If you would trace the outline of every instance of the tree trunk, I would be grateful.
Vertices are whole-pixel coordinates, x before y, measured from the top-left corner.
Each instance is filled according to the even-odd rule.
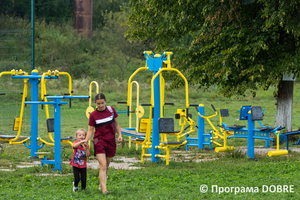
[[[275,127],[282,126],[282,127],[286,127],[287,132],[293,131],[292,130],[292,111],[293,97],[293,93],[294,81],[281,81],[278,86],[277,102],[276,115],[275,123]]]

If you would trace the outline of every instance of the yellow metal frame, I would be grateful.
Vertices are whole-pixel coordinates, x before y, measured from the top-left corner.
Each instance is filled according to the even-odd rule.
[[[69,95],[72,96],[72,79],[69,73],[65,72],[59,72],[58,70],[52,71],[48,70],[48,72],[42,74],[41,83],[41,100],[44,100],[44,98],[46,94],[46,84],[45,77],[46,75],[51,76],[57,76],[57,77],[61,75],[66,75],[68,77],[69,83]]]
[[[17,135],[16,137],[12,139],[8,139],[2,138],[0,140],[4,141],[8,141],[10,145],[11,144],[21,144],[29,140],[30,139],[29,137],[21,141],[17,142],[15,141],[19,139],[21,133],[22,127],[23,117],[25,104],[25,100],[27,96],[28,82],[29,79],[24,79],[24,84],[22,100],[20,113],[18,129],[17,130]],[[21,69],[19,70],[12,70],[9,72],[2,72],[0,73],[0,77],[3,75],[12,75],[10,76],[17,75],[28,75],[28,73],[21,70]]]
[[[142,106],[139,106],[139,83],[136,81],[132,81],[130,85],[130,95],[129,108],[130,112],[132,109],[132,88],[133,84],[135,84],[137,89],[137,98],[136,105],[137,105],[135,113],[136,115],[136,132],[138,132],[139,126],[139,119],[143,116],[144,112],[144,110]],[[131,112],[129,114],[129,128],[131,128],[132,120],[132,112]],[[131,148],[131,140],[131,136],[129,136],[129,148]],[[136,143],[136,150],[138,150],[138,141],[132,141],[132,142]]]
[[[175,133],[176,137],[177,137],[177,141],[179,141],[179,139],[194,132],[195,132],[194,126],[196,126],[196,125],[193,119],[189,117],[186,116],[186,110],[184,109],[177,109],[176,115],[177,114],[181,115],[180,116],[180,119],[178,119],[179,121],[179,125],[181,128],[181,129],[179,133]],[[186,124],[187,122],[190,126],[190,130],[188,132],[184,133],[183,134],[184,128],[184,127]]]
[[[89,107],[93,107],[91,106],[92,100],[92,89],[93,83],[96,87],[96,94],[100,93],[99,92],[99,85],[96,81],[92,81],[89,86],[89,98],[90,96],[89,101]]]
[[[172,68],[171,67],[170,55],[172,55],[172,52],[165,52],[165,53],[167,56],[167,61],[164,61],[164,63],[168,66],[164,68],[162,68],[152,77],[151,82],[151,110],[154,106],[154,89],[153,85],[155,78],[159,75],[164,71],[174,71],[178,73],[181,76],[185,83],[185,87],[186,95],[185,93],[186,103],[186,108],[190,107],[189,106],[188,93],[188,84],[187,80],[183,75],[178,69]]]
[[[132,86],[134,83],[137,84],[137,101],[139,98],[139,87],[137,82],[136,81],[132,81],[133,78],[139,71],[144,70],[148,70],[147,64],[146,62],[145,67],[141,67],[136,70],[129,78],[128,82],[127,105],[130,109],[131,112],[132,98]],[[151,128],[149,129],[151,123],[150,122],[147,126],[145,140],[143,141],[132,141],[133,142],[137,144],[141,144],[142,146],[142,163],[143,161],[145,156],[149,155],[144,153],[146,148],[150,148],[151,144],[150,140]],[[136,112],[137,116],[137,124],[138,122],[138,116],[140,111],[139,107],[139,103],[137,103],[137,108]],[[130,111],[129,116],[130,116],[129,121],[129,127],[131,127],[131,113]],[[131,142],[131,137],[129,137],[129,148],[131,148]],[[137,131],[138,127],[138,125],[136,128]],[[135,147],[138,148],[138,146]],[[151,154],[150,155],[151,157]]]
[[[128,81],[128,87],[127,102],[127,106],[130,106],[130,102],[131,94],[130,94],[132,90],[132,83],[131,85],[133,77],[140,71],[143,70],[148,70],[147,63],[145,67],[138,68],[130,77]]]
[[[188,142],[186,141],[182,142],[184,143],[178,144],[168,144],[160,143],[160,145],[155,147],[157,149],[161,149],[166,150],[166,155],[155,155],[155,157],[164,158],[166,161],[166,165],[169,165],[170,153],[169,154],[170,150],[170,146],[172,148],[179,148],[181,146],[186,144]]]
[[[199,116],[200,116],[206,120],[212,128],[213,129],[212,132],[215,136],[211,138],[212,142],[213,143],[217,145],[218,147],[215,148],[216,153],[217,152],[234,151],[235,149],[235,147],[231,146],[227,146],[227,137],[233,134],[232,131],[227,131],[224,129],[220,127],[220,133],[215,127],[210,120],[210,118],[216,117],[218,113],[215,110],[215,114],[211,115],[212,116],[207,116],[207,117],[202,115],[198,112],[197,112]],[[223,139],[224,143],[223,145],[215,141],[217,139]],[[219,116],[220,124],[222,124],[222,117],[220,113]],[[199,104],[199,108],[200,106],[204,107],[204,105],[203,104]],[[223,133],[223,135],[219,134],[222,133]]]
[[[277,135],[277,139],[276,143],[277,141],[276,147],[277,147],[275,151],[269,151],[268,154],[269,157],[275,156],[286,155],[288,154],[288,150],[284,149],[286,150],[280,150],[279,147],[279,133],[281,132],[277,131],[276,133]]]
[[[151,115],[148,115],[150,119],[152,115],[152,112],[151,112],[154,107],[154,89],[153,84],[154,86],[154,81],[159,75],[160,81],[160,93],[160,98],[161,106],[165,105],[164,104],[164,94],[165,82],[162,76],[162,72],[167,71],[174,71],[178,73],[181,76],[185,83],[185,90],[186,108],[189,108],[188,91],[188,84],[187,80],[184,76],[178,69],[172,68],[171,67],[171,62],[170,58],[173,53],[171,52],[164,52],[164,53],[167,57],[167,61],[163,61],[163,65],[161,69],[152,77],[151,82],[151,97],[150,101],[151,101],[150,111]],[[169,155],[170,147],[178,147],[183,145],[187,143],[186,139],[183,143],[179,144],[168,144],[160,143],[158,146],[154,147],[158,149],[162,149],[166,150],[166,155],[155,155],[156,157],[165,158],[166,160],[166,165],[169,165]],[[192,125],[190,131],[184,134],[181,134],[184,130],[182,125],[180,133],[162,133],[161,137],[161,141],[167,141],[167,134],[174,135],[176,135],[177,139],[178,142],[180,138],[181,138],[188,134],[189,134],[195,131]],[[186,123],[187,122],[195,125],[195,124],[191,118],[185,118]],[[161,111],[161,117],[163,117],[163,113]],[[162,106],[161,109],[162,111]]]
[[[92,106],[92,89],[93,83],[96,87],[96,94],[100,93],[99,92],[99,85],[96,81],[92,81],[89,86],[89,106],[86,111],[86,115],[89,120],[89,117],[90,113],[94,111],[94,108]],[[91,146],[91,142],[89,139],[89,146]]]
[[[59,72],[58,70],[52,71],[48,70],[48,72],[42,74],[41,83],[41,100],[43,100],[46,102],[47,102],[47,98],[45,98],[46,93],[47,95],[46,88],[46,82],[45,77],[46,75],[50,76],[54,76],[65,75],[68,77],[69,83],[69,95],[72,96],[72,79],[69,73],[65,72]],[[52,136],[51,132],[48,132],[48,135],[52,143],[46,141],[40,137],[38,137],[38,141],[39,140],[44,143],[51,146],[54,146],[54,139]],[[46,118],[49,119],[49,108],[48,104],[45,104],[45,106]],[[67,140],[61,140],[61,143],[67,143],[73,146],[73,144],[71,141]]]

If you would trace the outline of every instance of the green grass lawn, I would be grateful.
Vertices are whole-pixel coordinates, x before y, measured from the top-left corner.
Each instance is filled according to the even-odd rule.
[[[31,151],[22,145],[13,145],[3,144],[4,151],[0,156],[0,168],[9,168],[17,170],[10,172],[0,170],[0,199],[129,199],[232,199],[300,199],[299,186],[299,172],[300,168],[299,153],[289,152],[289,156],[271,157],[256,155],[259,161],[252,161],[238,151],[231,153],[216,153],[211,150],[199,150],[191,147],[190,154],[196,155],[200,153],[208,154],[201,159],[216,158],[216,160],[201,162],[177,162],[170,160],[170,165],[166,167],[164,159],[157,164],[146,160],[145,164],[139,163],[135,165],[143,168],[134,170],[122,170],[110,169],[108,176],[108,187],[113,193],[104,197],[97,189],[99,184],[98,175],[98,170],[88,169],[87,190],[76,193],[72,193],[72,184],[73,178],[71,166],[67,164],[62,165],[64,170],[60,172],[52,172],[52,166],[25,168],[17,168],[18,163],[34,161],[27,158]],[[190,92],[190,104],[205,104],[205,115],[215,114],[209,105],[214,104],[216,109],[225,108],[229,109],[230,117],[222,119],[227,124],[240,124],[247,123],[238,120],[239,116],[238,110],[244,105],[261,106],[266,109],[263,124],[274,126],[276,107],[276,100],[272,97],[273,91],[258,91],[255,99],[248,95],[239,99],[228,99],[221,97],[216,97],[216,92],[214,88],[207,92],[191,87]],[[87,128],[88,121],[85,115],[85,111],[88,106],[88,100],[74,100],[70,109],[67,104],[62,106],[62,136],[73,136],[78,128]],[[166,91],[166,102],[174,102],[175,106],[165,106],[165,117],[173,117],[177,109],[185,109],[184,94],[183,89],[171,92]],[[103,89],[107,99],[107,105],[113,105],[119,112],[127,109],[124,104],[117,104],[117,101],[126,101],[127,93],[125,92],[127,87],[120,84],[114,92]],[[12,128],[13,120],[18,113],[10,114],[8,104],[17,110],[18,105],[8,102],[4,105],[1,101],[1,134]],[[299,94],[300,87],[295,85],[294,95],[293,130],[298,129],[299,125]],[[47,132],[45,110],[39,109],[39,136],[50,142]],[[129,149],[126,144],[125,147],[117,150],[117,155],[140,158],[140,150]],[[72,152],[70,145],[62,144],[62,160],[67,162],[71,158]],[[30,136],[30,111],[24,118],[24,128],[21,135]],[[150,103],[149,88],[143,85],[142,89],[148,90],[140,95],[140,103]],[[240,146],[248,145],[246,139],[229,139],[229,145]],[[129,127],[127,114],[119,114],[118,119],[122,127]],[[48,158],[53,159],[53,147],[45,145],[42,150],[52,152]],[[38,176],[44,173],[60,174],[63,176]],[[200,192],[200,187],[204,185],[208,186],[208,191],[204,193]],[[211,121],[216,126],[219,122],[219,117],[214,117]],[[88,95],[88,90],[78,90],[80,95]],[[191,108],[193,118],[197,123],[197,113]],[[149,109],[145,107],[145,117],[149,116]],[[289,187],[288,191],[281,191],[280,187]],[[53,107],[50,106],[50,117],[53,116]],[[256,145],[261,145],[265,142],[256,140]],[[135,126],[135,115],[132,119],[132,127]],[[206,122],[205,131],[211,129]],[[56,93],[49,88],[49,94]],[[185,148],[181,146],[180,151],[185,152]],[[133,107],[135,107],[135,98],[133,98]],[[178,129],[178,121],[174,120]],[[124,135],[125,140],[129,139]],[[25,109],[29,110],[30,106]]]

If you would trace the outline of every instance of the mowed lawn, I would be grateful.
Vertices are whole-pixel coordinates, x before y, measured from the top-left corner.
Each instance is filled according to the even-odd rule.
[[[15,171],[0,171],[0,199],[128,199],[246,199],[300,199],[299,188],[299,174],[300,168],[299,153],[290,151],[288,156],[272,157],[265,155],[256,155],[257,161],[249,160],[246,155],[237,150],[231,153],[217,153],[212,150],[200,150],[196,148],[191,148],[188,154],[204,161],[196,163],[193,159],[177,162],[171,159],[168,167],[165,162],[162,158],[159,163],[153,163],[149,161],[133,164],[142,168],[133,170],[115,169],[110,169],[108,173],[108,188],[112,193],[104,196],[97,189],[99,184],[98,175],[98,170],[88,169],[87,190],[72,193],[72,185],[73,177],[71,168],[69,164],[63,164],[63,172],[52,172],[53,166],[49,165],[43,167],[17,168],[21,163],[37,161],[26,158],[30,155],[30,150],[23,145],[10,145],[3,143],[4,152],[0,155],[0,169],[11,169]],[[245,122],[237,120],[239,115],[238,110],[244,105],[261,106],[266,109],[263,124],[274,126],[276,107],[276,101],[272,95],[272,91],[259,91],[254,99],[250,95],[240,99],[228,99],[221,97],[215,97],[215,90],[208,92],[200,91],[194,88],[190,92],[190,104],[205,104],[205,115],[215,114],[209,105],[213,104],[217,111],[221,108],[229,109],[230,117],[222,119],[227,124],[241,124]],[[62,106],[62,136],[74,136],[75,130],[79,128],[87,128],[87,119],[84,112],[88,106],[88,100],[74,100],[70,109],[67,104]],[[166,92],[166,102],[174,102],[175,106],[165,106],[165,115],[173,118],[176,110],[185,108],[184,98],[175,98],[185,93],[181,90],[176,92]],[[116,102],[126,100],[126,94],[112,93],[107,93],[108,105],[113,105],[119,112],[127,109],[125,105]],[[300,112],[299,105],[299,87],[295,84],[293,114],[293,130],[298,129]],[[125,135],[126,145],[116,151],[118,156],[132,157],[140,159],[141,150],[136,151],[135,146],[129,149],[127,143],[128,139]],[[49,139],[46,129],[46,123],[45,110],[39,109],[39,136],[48,141]],[[67,144],[62,144],[62,160],[67,162],[71,158],[72,152],[71,146]],[[229,139],[229,145],[238,146],[247,146],[247,139]],[[127,114],[119,114],[118,118],[122,127],[129,127]],[[180,158],[186,156],[185,146],[170,152]],[[24,132],[24,136],[30,136],[30,113],[25,119],[29,128]],[[48,159],[53,159],[53,147],[46,145],[42,150],[51,152]],[[149,96],[145,95],[140,99],[140,103],[149,103]],[[197,113],[191,108],[193,118],[197,123]],[[216,127],[220,118],[216,117],[211,120]],[[255,145],[260,146],[265,142],[256,140]],[[13,121],[13,115],[8,115],[8,121]],[[135,126],[135,115],[133,117],[131,126]],[[150,113],[145,107],[145,118]],[[206,122],[205,131],[211,129]],[[53,115],[53,107],[50,107],[50,115]],[[52,174],[46,177],[41,174]],[[176,128],[179,122],[175,120]],[[92,155],[91,160],[96,160]],[[1,112],[1,116],[6,113]]]

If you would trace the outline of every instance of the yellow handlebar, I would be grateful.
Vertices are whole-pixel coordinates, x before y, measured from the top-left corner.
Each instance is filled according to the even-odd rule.
[[[212,118],[216,116],[217,116],[217,111],[214,112],[216,113],[210,116],[206,116],[208,117],[201,115],[198,111],[198,115],[207,120],[208,119]]]
[[[98,95],[99,91],[99,86],[97,82],[96,81],[92,81],[90,84],[89,89],[89,97],[90,95],[89,102],[89,107],[91,107],[92,95],[91,97],[92,93],[92,85],[95,84],[96,86],[96,92]]]
[[[127,106],[130,106],[130,102],[129,104],[130,100],[130,97],[131,93],[130,95],[131,87],[131,82],[133,81],[131,81],[134,76],[140,71],[142,70],[146,70],[149,68],[146,66],[144,67],[138,68],[130,77],[128,81],[128,87],[127,102]]]
[[[2,72],[0,73],[0,77],[3,75],[28,75],[28,73],[23,71],[21,70],[23,69],[17,70],[13,70],[15,69],[12,70],[8,72],[9,71]]]
[[[51,72],[49,69],[48,72],[42,74],[41,83],[41,100],[44,100],[44,96],[46,95],[45,78],[46,75],[51,76],[67,75],[69,80],[69,95],[72,96],[72,80],[70,74],[66,72],[60,72],[57,70]]]
[[[166,67],[168,68],[163,68],[161,69],[152,77],[151,82],[151,106],[154,107],[154,91],[153,84],[155,79],[161,72],[166,71],[174,71],[178,73],[183,79],[185,83],[186,97],[186,108],[190,107],[189,106],[188,95],[188,83],[186,79],[183,75],[178,69],[172,68]]]

